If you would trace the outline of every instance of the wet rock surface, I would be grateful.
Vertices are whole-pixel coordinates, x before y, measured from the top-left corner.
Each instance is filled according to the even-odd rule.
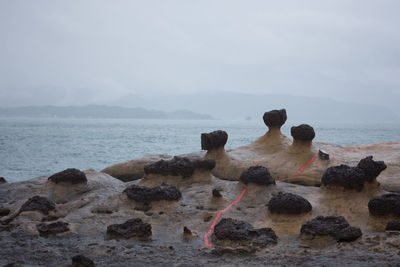
[[[357,167],[360,169],[364,171],[366,181],[371,182],[379,176],[379,174],[387,168],[386,164],[382,161],[375,161],[373,160],[373,156],[369,156],[359,161]]]
[[[176,186],[168,185],[163,183],[162,185],[151,188],[143,186],[133,185],[129,186],[123,191],[129,198],[138,202],[149,203],[153,201],[166,200],[179,200],[182,196],[180,191]]]
[[[400,231],[400,220],[395,220],[397,221],[389,221],[386,226],[385,230],[388,231]]]
[[[276,127],[281,128],[282,125],[286,122],[287,118],[286,110],[284,109],[280,109],[282,110],[274,110],[267,112],[264,113],[263,118],[265,124],[266,124],[268,128],[272,128]]]
[[[69,231],[68,223],[59,221],[58,222],[50,223],[42,223],[37,225],[37,229],[40,235],[40,236],[47,237],[52,236]]]
[[[315,133],[314,128],[307,124],[302,124],[300,125],[291,127],[291,133],[292,137],[296,140],[305,141],[311,141],[313,140],[315,136]]]
[[[142,238],[151,236],[152,232],[151,225],[147,223],[144,223],[141,219],[137,218],[133,219],[131,219],[121,224],[114,224],[107,227],[107,237],[110,238],[123,238],[128,239],[134,237],[140,237]]]
[[[228,134],[225,131],[219,130],[208,133],[202,133],[201,136],[201,149],[204,150],[209,150],[216,149],[222,147],[224,147],[227,142],[228,138]]]
[[[168,175],[177,176],[181,176],[184,178],[191,177],[193,174],[196,168],[203,170],[212,170],[215,166],[215,161],[211,159],[190,159],[186,157],[180,157],[176,156],[170,160],[161,160],[151,164],[145,166],[144,169],[145,174],[158,174],[166,176]]]
[[[44,197],[38,196],[34,196],[26,201],[20,208],[20,212],[29,211],[40,211],[45,214],[48,215],[50,210],[54,210],[56,206],[54,202]]]
[[[334,238],[338,241],[354,241],[362,235],[361,229],[357,227],[350,226],[348,222],[341,216],[319,216],[307,222],[302,226],[300,231],[302,235],[306,234],[314,236],[330,236]]]
[[[364,186],[365,178],[364,172],[360,169],[355,167],[351,167],[346,165],[342,165],[338,166],[329,167],[325,172],[321,180],[321,183],[326,186],[331,185],[340,186],[344,188],[349,190],[353,189],[358,191],[362,190]]]
[[[241,174],[240,179],[243,183],[247,184],[248,183],[253,183],[261,185],[268,185],[275,184],[275,180],[272,177],[269,171],[266,167],[260,166],[253,166],[248,169]]]
[[[373,198],[369,201],[368,206],[369,212],[373,215],[378,216],[382,216],[393,215],[400,216],[400,194],[396,193],[389,193],[383,195],[377,196]]]
[[[310,202],[301,196],[295,194],[289,193],[280,193],[277,195],[272,197],[268,204],[268,208],[271,213],[288,214],[299,214],[309,212],[312,210],[312,206]]]
[[[95,265],[93,261],[89,258],[85,256],[81,255],[74,255],[76,256],[72,257],[72,263],[71,267],[95,267]]]
[[[228,240],[238,242],[243,242],[248,243],[253,245],[266,246],[276,244],[278,239],[274,231],[270,228],[264,228],[256,229],[250,224],[246,222],[229,218],[223,218],[219,223],[215,225],[214,232],[215,238],[218,240]]]
[[[86,174],[81,171],[77,169],[74,168],[70,168],[52,175],[47,179],[55,183],[59,183],[61,182],[73,184],[86,183],[87,181]]]

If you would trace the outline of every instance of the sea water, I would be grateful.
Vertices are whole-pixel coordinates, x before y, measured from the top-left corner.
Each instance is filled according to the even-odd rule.
[[[4,177],[10,182],[20,181],[44,175],[49,175],[67,168],[90,169],[101,170],[110,165],[153,154],[164,154],[175,155],[197,151],[201,149],[200,137],[201,133],[217,130],[225,130],[229,136],[226,148],[235,148],[249,143],[266,133],[267,128],[261,120],[149,120],[127,119],[69,119],[47,118],[0,118],[0,176]],[[308,122],[313,126],[316,132],[315,141],[343,144],[364,144],[396,141],[400,141],[400,124],[367,124],[313,123]],[[287,122],[282,129],[283,133],[290,137],[290,127],[299,123]]]

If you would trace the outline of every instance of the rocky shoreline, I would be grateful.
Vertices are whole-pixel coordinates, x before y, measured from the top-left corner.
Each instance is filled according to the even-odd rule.
[[[173,157],[166,155],[153,156],[111,166],[102,171],[69,169],[48,177],[41,177],[17,183],[0,182],[0,264],[12,266],[132,266],[151,265],[307,265],[395,266],[400,264],[400,148],[398,143],[357,146],[344,146],[312,142],[316,134],[311,126],[304,124],[292,128],[292,139],[283,135],[279,129],[287,120],[286,110],[273,110],[264,114],[263,119],[268,128],[266,134],[248,145],[231,150],[224,150],[229,135],[222,130],[201,134],[201,148],[206,151]],[[244,188],[246,191],[242,198],[217,221],[210,237],[212,247],[206,246],[203,239],[218,212],[235,201]]]

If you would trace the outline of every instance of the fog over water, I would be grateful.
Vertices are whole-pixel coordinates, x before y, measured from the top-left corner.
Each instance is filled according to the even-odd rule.
[[[385,106],[400,116],[399,98],[400,72],[400,32],[399,1],[346,0],[324,1],[103,1],[14,1],[0,1],[0,106],[51,105],[121,104],[126,97],[172,95],[224,92],[237,92],[249,94],[280,94],[330,98],[341,101]]]

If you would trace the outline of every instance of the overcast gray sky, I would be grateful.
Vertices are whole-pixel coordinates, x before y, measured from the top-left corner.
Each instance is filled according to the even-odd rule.
[[[57,104],[55,105],[102,103],[120,98],[127,94],[184,93],[211,91],[231,91],[264,94],[288,94],[334,98],[347,101],[396,105],[400,95],[400,1],[377,0],[291,1],[235,1],[231,0],[171,1],[166,0],[154,1],[88,1],[38,1],[0,0],[0,105]]]

